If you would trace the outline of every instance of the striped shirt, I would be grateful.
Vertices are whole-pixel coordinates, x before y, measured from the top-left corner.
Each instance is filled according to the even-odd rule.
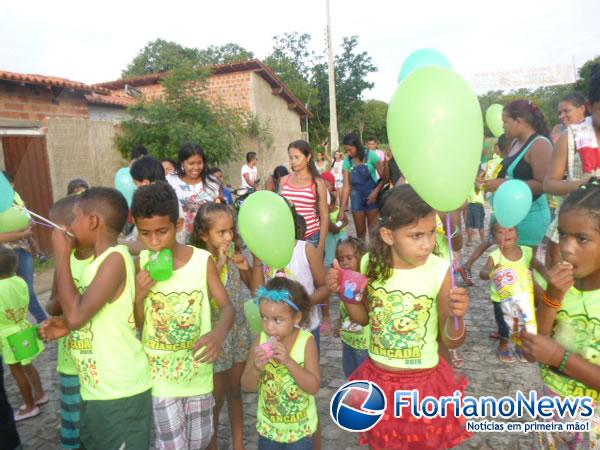
[[[303,217],[306,223],[306,228],[305,239],[310,237],[320,231],[320,224],[319,217],[317,214],[317,201],[316,186],[313,180],[309,186],[300,188],[289,185],[289,177],[280,190],[280,195],[286,198],[293,203],[297,213]]]

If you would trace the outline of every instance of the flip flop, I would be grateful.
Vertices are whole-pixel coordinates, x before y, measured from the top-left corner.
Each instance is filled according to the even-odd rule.
[[[41,406],[48,403],[49,402],[49,398],[46,392],[44,394],[40,399],[36,400],[35,404],[38,406]]]
[[[460,355],[456,349],[448,349],[448,352],[450,356],[450,362],[453,367],[458,368],[462,368],[464,364],[464,360]]]
[[[499,339],[500,337],[499,333],[496,331],[494,331],[490,333],[489,338],[492,339]]]
[[[515,354],[518,361],[523,363],[527,363],[529,362],[526,358],[523,352],[520,348],[519,348],[515,350]]]
[[[41,412],[39,408],[37,406],[32,409],[31,411],[24,413],[23,410],[23,405],[19,410],[14,413],[14,418],[15,422],[17,422],[38,416]]]
[[[505,351],[499,351],[497,352],[497,356],[500,361],[504,363],[515,363],[517,360],[509,349]]]

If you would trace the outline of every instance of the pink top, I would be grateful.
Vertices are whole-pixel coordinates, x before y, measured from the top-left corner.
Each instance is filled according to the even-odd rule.
[[[320,224],[319,217],[317,214],[317,200],[316,187],[314,181],[307,187],[299,188],[289,185],[289,177],[280,190],[280,195],[286,198],[293,203],[298,214],[300,214],[305,219],[306,227],[305,239],[310,237],[320,231]]]

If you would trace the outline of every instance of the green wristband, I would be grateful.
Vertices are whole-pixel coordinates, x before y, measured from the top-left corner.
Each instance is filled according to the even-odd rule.
[[[571,352],[568,350],[565,351],[565,352],[562,360],[559,367],[558,368],[558,372],[563,373],[564,369],[565,369],[569,359]]]

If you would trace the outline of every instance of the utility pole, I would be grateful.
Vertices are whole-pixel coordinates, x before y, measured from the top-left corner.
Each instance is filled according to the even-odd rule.
[[[335,91],[335,80],[334,63],[332,45],[332,39],[330,13],[330,0],[326,0],[326,19],[327,23],[326,30],[328,62],[328,73],[329,95],[330,123],[330,150],[332,155],[338,150],[339,146],[337,122],[336,94]]]

